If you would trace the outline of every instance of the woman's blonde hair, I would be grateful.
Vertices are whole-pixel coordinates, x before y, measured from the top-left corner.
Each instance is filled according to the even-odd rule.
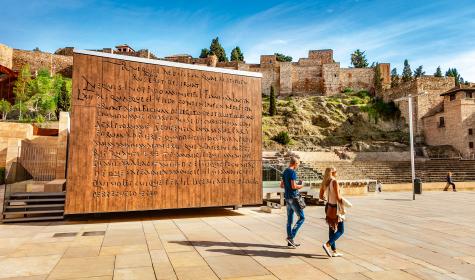
[[[336,171],[337,170],[333,167],[329,167],[325,169],[324,176],[321,184],[321,188],[326,188],[332,179],[333,179],[332,174],[332,173]]]

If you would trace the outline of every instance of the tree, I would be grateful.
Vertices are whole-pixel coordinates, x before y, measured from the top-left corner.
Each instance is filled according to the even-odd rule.
[[[404,66],[402,74],[402,78],[401,78],[403,82],[407,82],[412,80],[412,71],[407,59],[405,59],[404,62]]]
[[[240,46],[236,46],[231,52],[231,55],[230,60],[233,61],[244,61],[244,56],[239,47]]]
[[[30,68],[28,64],[25,64],[21,69],[19,74],[17,80],[14,85],[13,92],[15,96],[15,102],[24,101],[25,101],[29,98],[28,93],[28,87],[29,83],[31,80],[31,75]]]
[[[270,91],[270,98],[269,115],[272,116],[276,115],[276,100],[274,88],[275,87],[271,86]]]
[[[449,68],[446,73],[445,76],[449,77],[453,77],[455,78],[455,82],[456,86],[458,86],[464,82],[463,78],[461,76],[456,68]]]
[[[423,67],[421,64],[419,67],[418,66],[414,72],[414,77],[423,77],[421,76],[425,75],[425,71],[423,71]]]
[[[365,55],[365,51],[362,51],[358,49],[352,54],[351,55],[351,64],[356,68],[365,68],[369,65]]]
[[[398,86],[400,82],[400,78],[397,72],[397,69],[395,68],[393,68],[391,72],[391,88],[394,88]]]
[[[6,99],[1,99],[0,102],[0,111],[2,114],[2,119],[5,120],[6,120],[8,113],[11,112],[12,108],[12,106],[9,101],[5,100]]]
[[[379,63],[376,63],[375,67],[373,68],[374,70],[374,78],[375,92],[378,93],[382,92],[383,88],[383,84],[382,83],[383,79],[381,75],[381,71],[379,65]]]
[[[35,47],[33,50],[33,51],[40,52],[41,50],[40,51],[39,47]]]
[[[274,53],[275,57],[276,55],[276,60],[280,62],[291,62],[293,58],[291,56],[287,56],[283,54],[279,53]]]
[[[40,69],[38,73],[36,78],[30,81],[28,88],[30,98],[27,102],[27,104],[31,109],[34,114],[38,117],[42,116],[46,116],[50,119],[52,114],[55,112],[56,108],[55,95],[56,97],[55,91],[58,91],[60,82],[55,82],[55,79],[62,79],[61,75],[55,75],[55,77],[51,78],[50,73],[48,69]]]
[[[22,112],[25,112],[25,102],[30,98],[28,90],[29,84],[31,80],[31,75],[30,66],[26,63],[21,69],[19,74],[17,80],[14,85],[13,92],[15,96],[15,104],[14,108],[19,111],[19,119],[22,120]]]
[[[203,58],[207,58],[210,53],[209,49],[205,48],[204,47],[201,51],[200,56],[198,57]]]
[[[55,115],[56,113],[56,117],[59,121],[59,116],[60,112],[67,112],[70,110],[71,106],[71,80],[68,80],[64,79],[61,84],[61,87],[56,98],[56,110]]]
[[[435,73],[434,72],[434,77],[441,77],[443,76],[442,73],[440,66],[438,66]]]
[[[217,56],[219,62],[227,62],[228,60],[224,49],[221,45],[217,36],[216,38],[212,40],[210,47],[210,54],[213,54]]]

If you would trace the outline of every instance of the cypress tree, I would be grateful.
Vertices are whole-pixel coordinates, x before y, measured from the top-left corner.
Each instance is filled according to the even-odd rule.
[[[369,65],[365,55],[365,51],[362,51],[358,49],[352,54],[351,55],[351,64],[356,68],[365,68]]]
[[[400,78],[398,74],[396,68],[393,68],[391,72],[391,88],[394,88],[398,86],[400,81],[399,82]]]
[[[412,80],[412,71],[407,59],[405,59],[404,62],[404,66],[402,74],[402,81],[405,82]]]
[[[442,73],[440,66],[438,66],[435,73],[434,72],[434,77],[441,77],[443,76]]]
[[[207,58],[210,53],[210,52],[207,48],[203,48],[201,51],[199,58]]]
[[[274,88],[275,87],[271,86],[270,91],[270,102],[269,111],[269,115],[272,116],[276,115],[276,99],[275,95]]]
[[[224,48],[221,45],[217,36],[216,38],[212,40],[210,47],[210,54],[213,54],[217,56],[219,62],[226,62],[228,61],[228,57],[227,59],[226,55]]]
[[[426,74],[425,73],[423,70],[423,66],[422,65],[417,68],[416,69],[414,72],[414,77],[421,77]]]
[[[239,46],[237,46],[231,51],[231,55],[230,60],[233,61],[244,61],[244,57],[243,54],[240,49]]]

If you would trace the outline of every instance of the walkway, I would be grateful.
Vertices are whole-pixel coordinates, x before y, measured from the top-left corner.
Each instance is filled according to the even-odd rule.
[[[473,279],[475,272],[475,192],[427,192],[412,201],[412,194],[399,192],[350,198],[354,205],[346,225],[346,234],[337,245],[346,256],[329,260],[322,252],[321,243],[327,235],[327,228],[323,222],[323,207],[309,207],[306,212],[307,218],[298,239],[302,244],[301,249],[289,249],[283,246],[285,213],[275,214],[259,213],[255,207],[235,211],[218,209],[173,211],[159,214],[151,219],[83,221],[44,224],[0,225],[0,278],[35,276],[21,279],[143,279],[254,279],[258,280],[283,279]]]

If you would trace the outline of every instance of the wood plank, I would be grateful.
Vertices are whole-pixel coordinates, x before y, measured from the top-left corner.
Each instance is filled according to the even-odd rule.
[[[94,56],[96,55],[74,54],[72,116],[65,214],[126,211],[213,206],[223,206],[256,203],[262,196],[260,179],[261,127],[260,111],[261,107],[260,78],[196,69],[186,69],[186,65],[172,66],[159,65],[147,60],[133,61],[129,58]]]

